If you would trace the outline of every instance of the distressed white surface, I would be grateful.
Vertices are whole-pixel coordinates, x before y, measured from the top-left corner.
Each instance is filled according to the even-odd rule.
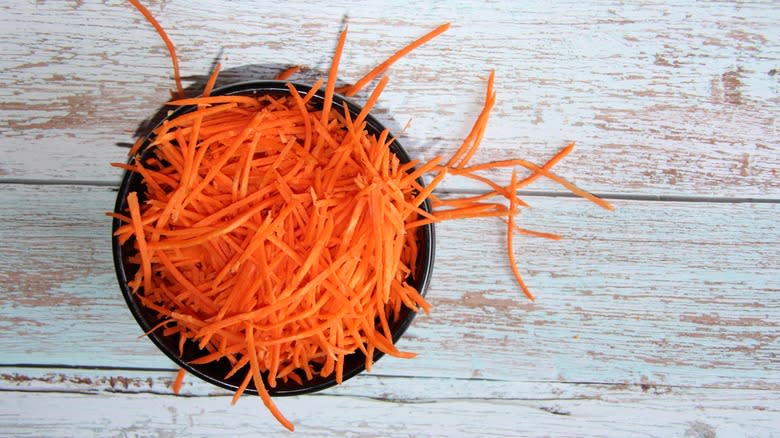
[[[615,214],[605,213],[580,200],[535,198],[529,200],[535,207],[521,215],[528,228],[563,232],[567,240],[556,242],[518,237],[518,253],[529,286],[540,296],[536,303],[528,303],[518,290],[505,262],[503,223],[481,219],[437,225],[436,260],[429,297],[435,311],[416,320],[400,345],[421,355],[414,360],[382,359],[377,372],[396,375],[545,380],[623,383],[644,380],[675,385],[712,385],[759,388],[775,387],[780,380],[778,365],[780,305],[774,297],[780,289],[780,251],[779,205],[766,204],[709,204],[705,216],[697,203],[618,202]],[[118,293],[109,244],[110,222],[102,213],[112,204],[115,193],[107,188],[10,186],[0,192],[1,202],[14,208],[0,211],[0,251],[8,261],[0,275],[4,290],[0,302],[6,322],[2,362],[101,366],[168,367],[169,363],[147,339],[135,339],[141,333]],[[78,348],[60,349],[78,339]],[[746,222],[734,222],[735,215]]]
[[[178,46],[187,84],[200,83],[219,53],[226,71],[223,81],[269,78],[288,65],[301,64],[307,69],[300,77],[308,82],[326,68],[342,21],[351,25],[341,77],[353,81],[387,54],[446,20],[453,29],[395,66],[376,115],[397,131],[413,118],[402,144],[418,157],[452,153],[478,111],[488,68],[496,68],[499,99],[479,160],[516,156],[542,161],[571,139],[579,146],[558,170],[590,190],[644,199],[649,196],[718,196],[726,203],[618,201],[616,213],[606,213],[581,200],[533,196],[521,219],[527,227],[564,234],[564,242],[517,238],[521,269],[539,300],[532,304],[522,298],[505,263],[503,225],[495,221],[465,221],[439,225],[436,266],[429,296],[434,313],[417,318],[400,345],[421,355],[414,360],[382,359],[373,371],[323,393],[278,401],[304,436],[777,436],[780,425],[780,204],[734,202],[738,196],[780,200],[778,116],[780,105],[780,70],[780,12],[773,2],[665,3],[560,2],[550,5],[503,1],[479,3],[344,2],[310,5],[297,1],[284,4],[168,1],[148,3]],[[227,393],[188,378],[181,398],[167,395],[174,368],[140,332],[118,293],[110,252],[110,222],[102,213],[112,208],[115,194],[110,187],[121,175],[106,163],[124,160],[125,149],[114,145],[131,141],[140,123],[163,103],[172,84],[168,56],[153,30],[125,2],[0,2],[0,346],[0,436],[175,436],[234,435],[287,435],[253,398],[230,407]],[[446,188],[457,192],[475,188],[453,180]],[[48,185],[63,180],[92,181],[82,186]]]
[[[565,1],[548,5],[535,2],[389,2],[367,3],[319,2],[315,8],[305,2],[266,3],[210,1],[199,6],[182,1],[156,3],[150,7],[178,45],[183,73],[200,81],[220,54],[228,81],[270,78],[283,67],[296,64],[319,71],[327,68],[341,22],[351,25],[341,76],[354,81],[390,53],[444,21],[452,21],[453,28],[394,67],[378,116],[397,132],[410,118],[414,123],[402,141],[415,156],[448,155],[456,148],[478,111],[488,69],[496,68],[498,100],[479,160],[520,155],[541,162],[569,141],[578,141],[578,155],[559,166],[561,171],[596,192],[768,197],[779,198],[780,136],[778,129],[780,74],[768,74],[780,66],[780,14],[774,3],[692,3],[688,1],[634,4],[611,2]],[[121,2],[5,2],[0,19],[3,76],[0,91],[0,172],[7,178],[117,181],[119,174],[104,163],[124,159],[123,150],[114,144],[131,142],[139,123],[161,106],[173,84],[168,56],[157,35],[130,6]],[[318,75],[311,71],[304,80]],[[39,159],[42,150],[49,159]]]
[[[445,399],[421,402],[338,396],[326,394],[277,400],[280,407],[296,425],[296,434],[303,436],[392,437],[491,436],[599,436],[622,437],[682,436],[701,437],[726,436],[771,436],[776,433],[779,419],[777,394],[768,398],[765,391],[719,391],[692,389],[673,390],[663,393],[599,390],[589,391],[589,397],[557,400],[480,398],[474,399]],[[18,436],[210,436],[292,436],[279,428],[257,399],[244,398],[235,406],[229,406],[229,397],[178,397],[143,394],[132,395],[55,393],[48,394],[16,393],[12,400],[0,398],[0,410],[13,410],[13,414],[0,416],[0,429],[25,430]]]
[[[437,264],[429,294],[433,315],[418,317],[400,345],[421,355],[414,360],[381,359],[372,375],[357,378],[319,397],[338,397],[332,402],[302,398],[281,403],[291,412],[313,412],[338,433],[370,434],[370,429],[340,422],[323,405],[353,406],[371,419],[373,410],[386,412],[386,427],[366,420],[381,436],[393,433],[392,423],[423,407],[424,415],[408,423],[410,427],[436,426],[430,435],[466,433],[486,415],[497,423],[496,436],[514,428],[546,434],[544,424],[563,434],[586,434],[625,433],[647,411],[641,433],[657,435],[686,430],[699,422],[714,430],[765,434],[778,421],[780,308],[774,297],[780,288],[778,206],[767,204],[714,204],[619,201],[617,213],[605,214],[579,199],[531,198],[535,207],[522,215],[528,227],[563,232],[568,238],[560,243],[519,238],[521,256],[529,284],[540,295],[537,304],[526,303],[514,284],[503,257],[503,226],[489,221],[452,222],[438,226]],[[46,401],[43,392],[91,393],[94,397],[55,396],[82,410],[103,406],[95,421],[66,431],[78,435],[133,403],[150,405],[109,423],[118,430],[149,421],[163,435],[173,427],[169,405],[189,415],[201,411],[238,421],[238,431],[253,424],[245,416],[249,411],[265,425],[260,408],[230,413],[225,396],[179,407],[181,399],[164,396],[175,370],[147,339],[137,339],[139,330],[118,294],[107,239],[111,227],[102,212],[112,204],[116,192],[100,187],[4,185],[0,200],[7,208],[0,211],[0,251],[6,263],[0,272],[3,364],[0,368],[0,387],[14,403]],[[5,404],[7,420],[25,431],[35,421]],[[188,381],[184,395],[225,394],[204,384]],[[318,420],[294,417],[304,430],[314,431]],[[527,416],[523,428],[500,415]],[[612,411],[624,413],[620,420],[601,417]],[[193,430],[208,434],[206,423]],[[576,417],[548,413],[559,409]],[[47,417],[51,428],[61,420]],[[141,393],[139,400],[124,393]],[[616,430],[605,428],[613,420]],[[51,248],[68,248],[67,254]]]

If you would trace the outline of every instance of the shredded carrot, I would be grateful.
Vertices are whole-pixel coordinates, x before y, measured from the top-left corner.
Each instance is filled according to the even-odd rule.
[[[254,343],[255,338],[253,332],[253,327],[252,323],[246,323],[246,340],[250,365],[250,372],[254,383],[260,395],[263,402],[277,420],[289,430],[294,432],[294,425],[284,417],[273,402],[267,391],[260,375],[260,367],[257,352]]]
[[[301,70],[301,67],[296,65],[297,66],[292,66],[284,70],[277,75],[275,79],[280,80],[286,80]]]
[[[532,301],[535,301],[535,298],[523,281],[515,260],[513,245],[514,223],[514,219],[517,212],[514,195],[509,198],[509,207],[507,223],[507,252],[510,265],[512,272],[526,297]],[[510,193],[515,193],[517,188],[516,171],[513,171],[511,178],[510,189]]]
[[[217,62],[204,88],[203,95],[205,97],[209,97],[215,85],[218,76],[221,69],[221,64]]]
[[[404,56],[446,31],[450,27],[450,23],[444,23],[400,50],[381,63],[360,79],[356,83],[345,90],[345,96],[353,96],[357,93],[375,78],[387,70],[393,64]]]
[[[152,273],[151,268],[151,257],[149,253],[144,231],[143,230],[143,220],[141,216],[140,208],[136,192],[131,192],[127,198],[128,208],[130,212],[131,222],[134,227],[133,233],[136,237],[136,243],[140,259],[142,279],[145,290],[151,288]]]
[[[168,105],[193,107],[191,111],[163,123],[132,147],[130,163],[114,165],[141,176],[145,189],[127,194],[125,211],[109,214],[120,224],[113,233],[120,244],[134,246],[130,261],[139,268],[128,284],[140,303],[162,319],[150,332],[161,330],[164,336],[178,335],[180,352],[187,341],[200,347],[202,355],[189,362],[196,366],[224,360],[231,365],[227,377],[244,375],[231,403],[253,387],[271,414],[290,431],[295,428],[275,406],[267,388],[276,388],[279,381],[302,385],[319,375],[343,382],[346,359],[361,353],[370,372],[375,352],[411,359],[415,353],[398,350],[393,341],[393,326],[405,311],[429,310],[429,305],[414,285],[420,250],[418,227],[453,219],[497,217],[507,223],[507,261],[523,293],[533,302],[534,298],[519,272],[514,253],[514,233],[558,240],[558,235],[518,227],[516,217],[525,204],[517,190],[543,176],[610,210],[612,206],[552,172],[552,167],[573,150],[572,142],[540,167],[521,158],[470,165],[485,135],[488,119],[496,100],[493,70],[489,74],[483,107],[466,139],[447,161],[438,156],[424,162],[403,163],[390,149],[396,139],[386,130],[376,135],[368,131],[368,116],[389,80],[385,74],[357,115],[334,99],[336,79],[348,29],[340,33],[320,105],[311,102],[324,83],[322,78],[304,95],[288,82],[287,91],[264,95],[211,96],[221,67],[217,63],[199,98],[183,98],[174,47],[153,16],[135,0],[130,1],[160,33],[172,55],[179,96]],[[447,30],[447,22],[392,55],[344,92],[353,96],[403,56]],[[442,198],[433,191],[449,175],[461,175],[488,185],[489,192],[471,196]],[[504,185],[478,173],[502,167],[512,167],[511,181]],[[284,81],[300,69],[293,66],[276,76]],[[178,394],[185,372],[178,373],[172,389]],[[434,212],[423,210],[424,201],[432,200]],[[519,181],[516,167],[531,173]]]
[[[526,168],[547,178],[560,184],[575,194],[591,201],[605,209],[614,211],[614,207],[608,202],[579,188],[565,179],[554,174],[548,170],[522,159],[511,159],[481,164],[461,169],[456,169],[452,170],[452,174],[472,174],[477,171],[501,167],[521,166]]]
[[[492,70],[488,80],[486,98],[483,109],[473,125],[472,129],[461,145],[459,149],[455,152],[447,163],[447,167],[463,167],[469,160],[479,147],[481,139],[487,125],[488,118],[496,97],[493,88],[495,74]],[[461,160],[460,164],[456,165],[457,160]]]
[[[149,10],[145,7],[137,0],[128,0],[147,20],[155,29],[165,44],[169,52],[172,61],[177,92],[177,97],[182,98],[184,94],[179,68],[175,47],[174,45],[160,24],[154,17]]]
[[[323,105],[321,119],[321,123],[324,124],[329,120],[330,111],[332,103],[332,99],[335,87],[340,60],[348,30],[346,26],[341,32],[339,36],[337,46],[333,58],[326,85],[324,102]]]
[[[290,85],[290,95],[222,99],[218,96],[173,101],[173,105],[194,105],[187,119],[161,125],[146,155],[120,167],[142,173],[147,192],[128,195],[129,214],[112,215],[130,226],[117,228],[118,238],[134,239],[141,267],[132,281],[144,304],[160,313],[179,336],[196,342],[207,351],[198,363],[233,358],[250,367],[236,398],[252,383],[278,420],[291,427],[266,396],[265,385],[275,386],[278,379],[309,380],[309,372],[295,376],[295,370],[314,365],[342,380],[347,355],[376,350],[399,357],[414,356],[393,347],[391,326],[404,306],[413,311],[429,306],[410,283],[418,252],[415,239],[408,239],[407,225],[417,219],[420,204],[435,185],[422,191],[415,178],[421,175],[401,166],[398,157],[389,153],[387,133],[374,137],[363,128],[367,111],[352,116],[339,105],[323,120],[323,109],[311,105]],[[226,119],[215,108],[227,106],[243,110]],[[222,138],[220,125],[233,126],[234,136]],[[376,100],[387,81],[385,77],[371,96]],[[321,145],[308,152],[306,144]],[[298,128],[319,125],[321,130]],[[203,126],[212,127],[204,136]],[[424,168],[435,167],[437,159]]]
[[[172,389],[173,393],[178,395],[180,392],[181,387],[186,374],[186,371],[182,368],[180,368],[177,373],[176,377],[172,386]]]

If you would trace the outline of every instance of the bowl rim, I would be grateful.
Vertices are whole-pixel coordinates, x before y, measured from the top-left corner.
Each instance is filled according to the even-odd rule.
[[[163,336],[157,332],[148,332],[155,326],[144,317],[145,308],[135,299],[128,285],[128,275],[123,260],[125,251],[114,233],[123,223],[115,217],[112,222],[112,250],[117,280],[124,299],[133,317],[146,335],[155,345],[161,351],[178,366],[195,376],[207,382],[222,388],[235,391],[238,387],[207,373],[198,366],[191,365],[163,343]],[[287,84],[291,83],[299,94],[304,95],[311,90],[311,86],[294,82],[277,80],[260,80],[234,83],[213,90],[211,96],[224,95],[237,95],[277,93],[290,94]],[[418,255],[418,264],[423,263],[422,269],[418,271],[420,278],[415,280],[418,284],[417,289],[420,296],[425,296],[432,276],[435,256],[435,227],[433,223],[420,227],[420,251]],[[271,396],[291,396],[317,392],[337,385],[334,372],[326,378],[305,381],[298,388],[266,388]],[[126,170],[120,184],[114,208],[115,213],[126,213],[126,200],[135,179],[140,177],[134,172]],[[137,153],[129,158],[129,162],[147,151],[149,143],[153,138],[153,131],[165,122],[195,109],[195,105],[181,106],[168,114],[148,131],[143,137],[143,144]],[[402,337],[419,311],[408,309],[405,318],[395,322],[392,339],[394,345]],[[333,93],[333,108],[347,106],[351,114],[356,115],[363,109],[343,95]],[[370,112],[365,119],[368,131],[377,134],[386,128]],[[361,359],[355,367],[344,370],[342,383],[365,370],[365,361]],[[396,138],[390,146],[402,163],[411,162],[410,158]],[[423,210],[432,213],[431,202],[427,199],[420,205]],[[378,361],[385,354],[376,349],[372,362]],[[251,385],[245,389],[246,393],[257,394],[257,390]],[[324,90],[319,88],[314,97],[323,98]],[[424,180],[420,177],[416,180],[421,187],[425,187]],[[354,353],[364,359],[363,354],[358,350]]]

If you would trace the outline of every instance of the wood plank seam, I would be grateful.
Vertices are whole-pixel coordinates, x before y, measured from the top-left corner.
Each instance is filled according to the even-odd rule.
[[[662,194],[628,194],[620,193],[601,192],[593,194],[603,199],[612,200],[663,202],[719,203],[743,203],[766,204],[780,204],[780,198],[731,197],[723,196],[697,196]],[[64,179],[34,179],[12,178],[0,178],[0,186],[4,184],[11,185],[41,185],[46,186],[55,185],[70,186],[119,187],[119,183],[111,181],[78,180]],[[579,198],[578,196],[569,192],[530,190],[521,190],[517,192],[519,196],[526,197]],[[463,188],[458,190],[444,189],[438,189],[433,192],[440,195],[480,195],[489,191]]]

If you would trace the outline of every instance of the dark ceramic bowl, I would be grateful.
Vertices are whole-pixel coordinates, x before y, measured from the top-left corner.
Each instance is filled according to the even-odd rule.
[[[163,336],[159,330],[148,335],[152,342],[182,369],[206,381],[225,389],[236,390],[244,377],[238,373],[229,379],[223,378],[232,367],[227,360],[192,366],[189,362],[204,354],[193,341],[186,343],[183,354],[179,356],[178,336]],[[131,312],[144,332],[148,332],[161,321],[157,313],[142,306],[128,288],[128,280],[135,276],[138,267],[128,261],[134,251],[132,238],[120,246],[117,237],[112,237],[114,261],[120,289]],[[417,228],[419,252],[415,275],[411,284],[424,296],[432,273],[434,257],[434,225]],[[258,81],[241,83],[214,90],[213,95],[290,95],[285,81]],[[335,373],[328,377],[315,376],[311,381],[301,374],[303,383],[299,385],[290,379],[286,382],[278,381],[276,388],[269,388],[269,394],[276,396],[297,395],[319,391],[334,386],[336,382]],[[118,213],[127,214],[127,194],[134,191],[139,194],[139,200],[143,201],[146,188],[139,173],[126,172],[120,186],[114,211]],[[345,359],[343,381],[350,378],[365,370],[365,356],[358,351]],[[397,321],[391,325],[394,343],[400,338],[415,317],[416,313],[404,307]],[[346,106],[354,118],[362,109],[339,94],[333,97],[333,109],[343,111]],[[366,119],[367,129],[370,134],[378,136],[385,128],[370,114]],[[403,164],[411,159],[396,140],[390,147]],[[179,108],[165,118],[172,119],[195,109],[191,106]],[[321,107],[325,93],[320,89],[311,100],[312,105]],[[311,89],[307,85],[295,84],[297,90],[302,96]],[[422,208],[431,213],[430,202],[426,200]],[[116,218],[113,223],[113,232],[122,224]],[[377,351],[372,360],[377,361],[383,354]],[[257,393],[251,382],[247,392]],[[424,182],[418,178],[418,182],[422,187]],[[147,145],[151,139],[147,134]],[[142,154],[150,152],[142,150]]]

